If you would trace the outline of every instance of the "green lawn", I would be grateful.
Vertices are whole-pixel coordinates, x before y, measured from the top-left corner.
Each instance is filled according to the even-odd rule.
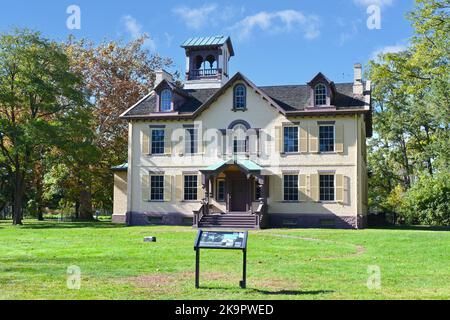
[[[248,247],[248,289],[242,290],[238,285],[241,275],[241,253],[221,250],[202,251],[201,274],[201,289],[194,289],[194,270],[195,254],[193,248],[196,231],[188,227],[124,227],[105,222],[91,223],[71,223],[49,222],[43,223],[28,221],[22,227],[12,227],[9,222],[0,222],[0,299],[408,299],[450,299],[450,232],[446,230],[434,230],[425,228],[395,229],[339,230],[319,229],[279,230],[250,231]],[[67,267],[72,265],[80,266],[82,273],[81,290],[69,290],[66,285]],[[381,288],[370,290],[367,286],[368,266],[379,266],[381,273]],[[157,243],[143,243],[143,236],[157,236]]]

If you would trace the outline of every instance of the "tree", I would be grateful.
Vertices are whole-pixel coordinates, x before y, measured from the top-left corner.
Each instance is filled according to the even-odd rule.
[[[83,107],[87,105],[83,94],[80,90],[81,78],[75,73],[70,70],[69,60],[62,46],[54,42],[44,38],[37,32],[17,29],[9,33],[0,35],[0,149],[6,170],[11,181],[13,204],[13,224],[22,224],[26,185],[36,164],[42,153],[42,149],[51,149],[64,141],[63,137],[65,130],[63,124],[74,114],[84,111]]]
[[[416,0],[416,9],[408,15],[415,29],[415,34],[409,47],[401,53],[389,53],[381,56],[369,63],[369,75],[374,85],[373,95],[374,107],[374,137],[369,144],[369,167],[372,173],[369,183],[372,208],[384,211],[401,211],[397,202],[391,199],[400,199],[402,194],[407,196],[410,189],[417,190],[418,180],[431,181],[420,177],[427,175],[432,179],[447,175],[449,170],[450,150],[450,69],[449,65],[450,51],[450,1]]]
[[[110,167],[127,161],[128,139],[128,124],[118,117],[122,113],[150,91],[153,87],[155,79],[155,70],[170,67],[173,62],[169,59],[164,59],[157,55],[152,55],[142,47],[147,36],[142,37],[126,44],[110,41],[95,45],[84,40],[76,41],[71,37],[65,49],[71,60],[71,69],[82,74],[84,81],[83,85],[94,106],[92,129],[96,134],[93,143],[101,152],[99,160],[95,164],[82,168],[82,175],[78,177],[80,186],[78,202],[81,206],[80,213],[84,218],[92,216],[92,204],[104,208],[112,209],[112,195],[113,181]]]

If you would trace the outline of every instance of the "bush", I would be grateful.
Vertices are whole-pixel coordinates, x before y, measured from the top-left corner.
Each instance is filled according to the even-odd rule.
[[[421,176],[415,184],[405,193],[400,210],[405,218],[407,223],[412,224],[421,224],[437,226],[450,226],[450,172],[441,172],[432,176],[426,175]]]

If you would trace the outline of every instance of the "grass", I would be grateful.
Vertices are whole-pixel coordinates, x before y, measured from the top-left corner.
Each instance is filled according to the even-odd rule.
[[[193,248],[196,231],[188,227],[124,227],[106,222],[88,223],[44,222],[27,221],[24,226],[14,227],[8,222],[0,222],[0,299],[450,299],[450,232],[446,229],[417,228],[391,229],[344,230],[316,229],[251,231],[249,236],[247,290],[240,289],[238,284],[241,276],[241,252],[218,250],[202,251],[201,272],[201,289],[195,290],[194,285],[194,272],[195,254]],[[66,285],[67,267],[72,265],[80,266],[82,273],[81,290],[69,290]],[[375,265],[381,269],[381,288],[372,290],[367,287],[368,267]],[[143,238],[151,235],[157,237],[157,243],[144,243]]]

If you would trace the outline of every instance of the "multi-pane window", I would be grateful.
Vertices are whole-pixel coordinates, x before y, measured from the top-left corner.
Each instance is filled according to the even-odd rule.
[[[198,179],[197,175],[185,175],[184,178],[184,200],[197,200],[197,179]]]
[[[164,176],[162,175],[154,175],[150,176],[150,200],[153,201],[163,201],[164,199]]]
[[[217,183],[217,201],[221,202],[225,201],[225,180],[218,180]]]
[[[293,152],[298,152],[298,145],[299,147],[298,140],[298,127],[292,127],[294,126],[290,127],[284,127],[284,152],[288,153]]]
[[[326,105],[327,103],[327,90],[325,85],[323,84],[317,84],[315,88],[315,105],[317,106]]]
[[[320,201],[334,201],[335,199],[334,175],[332,174],[321,174],[320,177]]]
[[[246,107],[246,89],[245,85],[239,84],[240,85],[236,85],[234,89],[234,109],[245,109]]]
[[[172,106],[172,93],[170,90],[166,89],[161,92],[160,103],[160,111],[165,112],[171,111]]]
[[[262,185],[257,182],[259,181],[255,181],[254,192],[254,200],[259,201],[259,200],[262,196]]]
[[[335,140],[334,133],[334,126],[320,126],[319,129],[319,138],[320,152],[333,152],[334,150],[334,144]]]
[[[186,154],[196,154],[198,150],[198,129],[193,127],[191,128],[186,128],[185,135],[185,150]]]
[[[241,124],[237,124],[239,125],[234,126],[233,131],[234,129],[233,136],[233,152],[236,153],[246,153],[247,149],[247,128],[243,125]]]
[[[284,200],[287,201],[298,201],[299,197],[298,192],[298,175],[284,175],[284,184],[283,188],[284,192]]]
[[[165,130],[163,129],[152,129],[151,136],[151,153],[154,154],[164,154],[164,142]]]

